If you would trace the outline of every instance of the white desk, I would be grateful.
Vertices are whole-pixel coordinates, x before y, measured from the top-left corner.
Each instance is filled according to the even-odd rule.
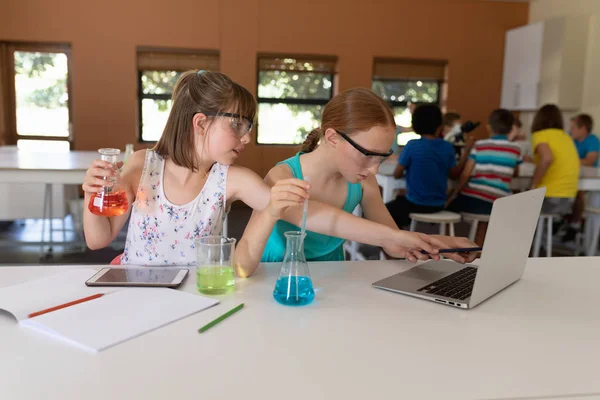
[[[0,147],[0,184],[4,189],[1,203],[0,218],[10,220],[26,218],[39,218],[40,214],[38,210],[42,210],[41,219],[52,221],[53,216],[65,216],[66,200],[78,198],[77,186],[83,183],[86,171],[93,160],[99,158],[99,154],[94,151],[40,152],[18,151],[15,146]],[[50,222],[49,241],[45,241],[42,233],[41,245],[47,244],[51,251],[53,243],[53,228]],[[40,190],[43,184],[43,198]]]
[[[423,399],[560,398],[573,398],[575,394],[600,394],[600,300],[597,283],[600,278],[600,259],[585,258],[530,259],[523,279],[472,310],[461,310],[372,288],[370,283],[407,268],[407,263],[395,261],[311,264],[311,274],[318,290],[314,304],[301,308],[280,306],[271,298],[280,265],[270,265],[252,278],[239,282],[236,294],[223,299],[223,304],[97,354],[92,355],[18,326],[5,314],[0,315],[0,398],[9,400],[32,400],[181,399],[188,398],[223,399]],[[40,267],[0,268],[0,286],[9,285],[69,268],[44,266]],[[241,302],[247,304],[244,309],[202,335],[197,333],[197,328]],[[195,282],[193,274],[183,288],[193,293]]]
[[[67,184],[81,185],[85,176],[86,171],[94,160],[99,158],[98,152],[93,151],[43,152],[38,152],[20,151],[11,145],[6,147],[0,147],[0,182],[9,183],[24,183]]]
[[[396,179],[392,176],[398,160],[394,157],[381,164],[379,171],[376,177],[379,184],[382,188],[382,196],[384,203],[394,200],[393,191],[397,189],[406,189],[406,182],[404,178]],[[590,205],[600,207],[600,169],[591,167],[582,167],[579,185],[579,190],[591,192]],[[511,186],[513,190],[527,190],[535,170],[535,165],[530,163],[523,163],[519,169],[519,176],[512,179]]]

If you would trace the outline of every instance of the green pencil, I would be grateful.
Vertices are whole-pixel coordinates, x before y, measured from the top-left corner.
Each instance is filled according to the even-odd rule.
[[[244,307],[244,303],[241,304],[222,315],[206,325],[202,327],[198,330],[199,333],[203,333],[212,327],[243,308]]]

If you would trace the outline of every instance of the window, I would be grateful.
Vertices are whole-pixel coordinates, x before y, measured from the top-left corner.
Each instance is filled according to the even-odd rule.
[[[442,84],[445,80],[446,63],[438,61],[401,60],[387,59],[376,59],[374,65],[374,74],[371,89],[389,103],[394,112],[396,123],[399,127],[407,128],[411,127],[411,114],[408,108],[408,103],[429,103],[440,104]],[[420,136],[412,132],[406,132],[398,135],[398,145],[403,146],[409,141]]]
[[[219,71],[219,57],[217,52],[211,51],[138,49],[137,57],[138,73],[139,140],[141,142],[154,142],[159,140],[169,115],[172,103],[171,98],[174,86],[182,72],[193,69]]]
[[[262,56],[258,58],[258,128],[257,140],[258,144],[298,145],[304,141],[308,133],[319,126],[324,106],[332,97],[336,61],[335,57],[304,57]]]
[[[18,144],[20,149],[35,150],[59,149],[66,150],[70,148],[71,133],[70,90],[69,69],[70,49],[68,45],[0,43],[0,71],[5,71],[0,77],[0,89],[3,95],[1,124],[5,131],[7,144]]]

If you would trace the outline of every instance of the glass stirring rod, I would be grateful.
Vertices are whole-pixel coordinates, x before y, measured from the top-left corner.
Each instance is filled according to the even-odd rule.
[[[306,224],[308,208],[308,198],[304,200],[302,217],[301,232],[301,240],[303,240],[305,234],[306,228]],[[308,177],[304,177],[304,181],[309,182],[309,178]]]

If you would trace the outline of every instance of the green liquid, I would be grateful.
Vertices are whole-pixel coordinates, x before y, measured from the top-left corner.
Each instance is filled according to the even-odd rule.
[[[205,294],[216,295],[229,293],[234,291],[235,287],[235,275],[234,268],[230,266],[222,267],[224,266],[199,266],[197,270],[197,285],[198,291]]]

